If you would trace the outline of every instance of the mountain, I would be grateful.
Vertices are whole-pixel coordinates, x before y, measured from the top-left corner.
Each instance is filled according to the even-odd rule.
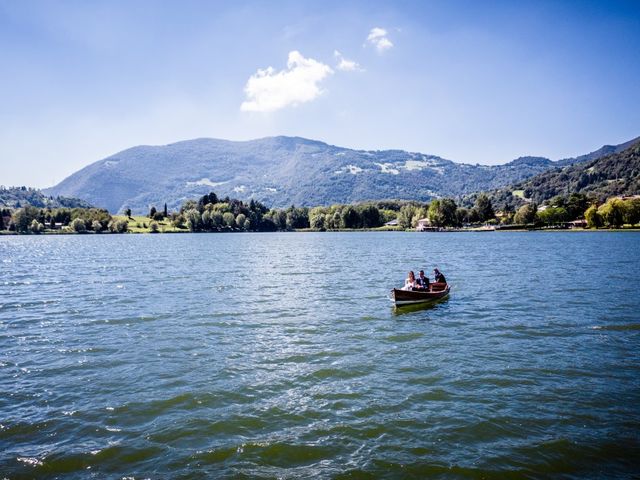
[[[559,166],[565,161],[557,162],[552,169],[510,186],[487,192],[495,208],[502,211],[507,205],[515,207],[530,201],[540,204],[558,195],[565,196],[572,193],[581,193],[601,201],[613,196],[640,195],[640,137],[619,146],[606,146],[597,151],[605,155],[599,157],[593,153],[575,159],[587,159],[565,166]],[[462,197],[461,201],[462,205],[471,206],[476,201],[477,193]]]
[[[323,205],[381,199],[409,199],[425,201],[435,197],[456,196],[476,191],[494,189],[519,182],[551,168],[555,164],[551,160],[539,157],[523,157],[503,165],[492,166],[461,164],[432,155],[395,150],[375,151],[353,150],[303,138],[279,136],[240,142],[204,138],[179,142],[163,146],[137,146],[98,161],[73,174],[54,187],[45,190],[46,194],[78,197],[115,213],[128,207],[138,213],[146,213],[152,204],[159,208],[166,202],[170,209],[176,209],[186,199],[195,198],[213,190],[220,196],[229,196],[245,200],[253,198],[271,207]]]
[[[55,197],[51,196],[47,196],[39,190],[25,187],[0,187],[0,207],[17,208],[29,205],[40,208],[57,208],[61,207],[74,208],[90,208],[91,206],[88,202],[75,198],[70,198],[59,196]]]
[[[577,193],[591,194],[601,200],[614,196],[635,195],[640,194],[640,139],[637,140],[625,149],[596,159],[567,166],[563,168],[551,170],[538,175],[514,186],[514,190],[522,190],[524,197],[539,203],[560,194]]]
[[[619,145],[606,145],[595,151],[578,157],[559,160],[560,161],[555,162],[557,166],[567,166],[576,163],[580,163],[593,160],[596,160],[607,155],[621,152],[640,141],[640,136]]]

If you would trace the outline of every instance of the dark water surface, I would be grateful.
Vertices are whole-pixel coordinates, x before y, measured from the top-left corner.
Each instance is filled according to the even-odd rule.
[[[0,237],[0,478],[212,478],[527,478],[629,478],[640,472],[640,233],[502,233],[420,234],[392,233],[115,235]],[[401,284],[407,270],[438,265],[453,286],[451,299],[427,310],[395,312],[386,296],[390,287]]]

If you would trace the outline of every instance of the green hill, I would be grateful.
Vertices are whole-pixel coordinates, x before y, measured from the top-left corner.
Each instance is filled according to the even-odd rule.
[[[636,138],[635,143],[616,153],[612,153],[596,159],[574,164],[560,168],[553,168],[509,187],[488,192],[494,206],[498,209],[503,209],[507,206],[516,207],[528,202],[533,202],[540,204],[556,196],[561,195],[567,196],[573,193],[581,193],[594,200],[601,202],[611,197],[618,196],[636,195],[640,194],[640,140]],[[464,198],[463,204],[472,204],[475,200],[476,194]]]
[[[397,150],[374,151],[354,150],[298,137],[272,137],[240,142],[211,139],[190,140],[163,146],[140,146],[131,148],[94,163],[73,174],[54,187],[45,190],[45,194],[78,197],[113,213],[131,208],[134,213],[147,213],[151,205],[160,206],[166,203],[171,210],[176,210],[185,199],[199,197],[214,190],[219,196],[228,196],[245,201],[257,200],[271,207],[332,205],[386,199],[429,201],[433,198],[452,197],[504,187],[534,176],[551,168],[570,164],[616,150],[619,146],[607,146],[586,156],[554,162],[542,157],[522,157],[506,164],[489,166],[457,163],[433,155]]]
[[[24,187],[0,187],[0,207],[11,208],[17,208],[27,206],[32,206],[40,208],[59,208],[63,207],[72,208],[90,208],[92,205],[83,200],[61,196],[48,196],[42,193],[39,189]]]

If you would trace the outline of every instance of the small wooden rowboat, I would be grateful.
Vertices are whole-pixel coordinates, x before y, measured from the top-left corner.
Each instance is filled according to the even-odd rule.
[[[392,289],[391,294],[392,299],[396,306],[415,304],[431,303],[444,298],[448,296],[450,291],[450,286],[445,283],[432,283],[429,291],[413,291],[397,289]]]

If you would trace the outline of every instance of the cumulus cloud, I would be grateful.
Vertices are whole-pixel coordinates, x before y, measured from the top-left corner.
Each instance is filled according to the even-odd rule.
[[[362,69],[358,63],[352,60],[346,59],[339,50],[334,50],[334,56],[338,62],[336,66],[337,69],[343,71],[362,71]]]
[[[287,68],[277,72],[271,67],[260,69],[249,78],[244,89],[246,97],[240,108],[242,111],[269,112],[312,101],[324,92],[320,87],[320,83],[328,76],[334,73],[329,66],[311,58],[305,58],[299,51],[291,51],[288,56]]]
[[[371,29],[366,41],[371,45],[375,47],[378,53],[382,53],[389,49],[393,47],[393,43],[389,40],[388,36],[388,32],[383,28],[375,27]]]

